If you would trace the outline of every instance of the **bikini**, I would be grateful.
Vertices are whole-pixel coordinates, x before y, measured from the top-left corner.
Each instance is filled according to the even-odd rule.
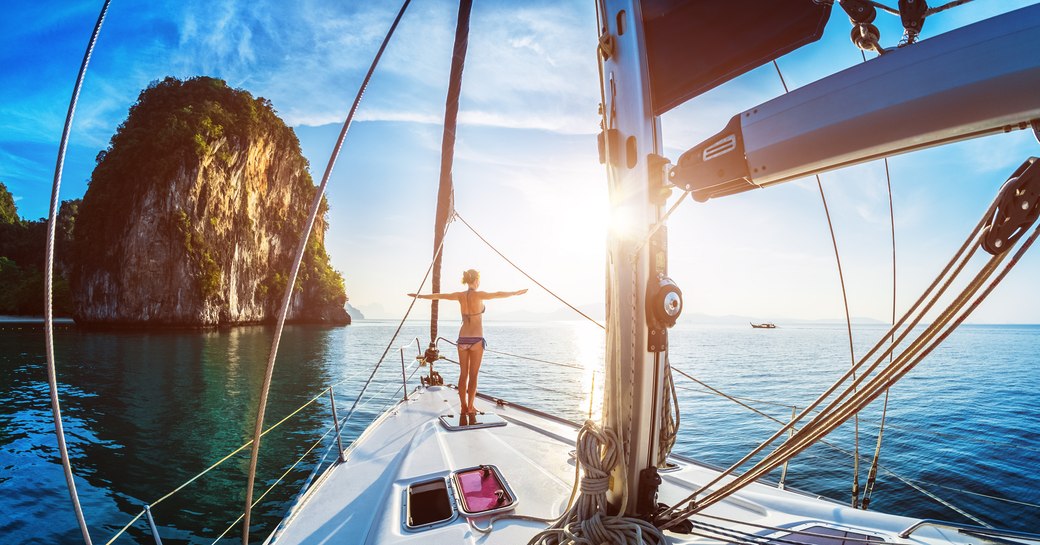
[[[463,337],[459,336],[457,340],[457,346],[459,350],[468,350],[480,342],[485,350],[487,346],[487,340],[483,337]],[[484,305],[480,312],[468,314],[462,313],[463,322],[465,322],[472,317],[483,314],[486,310],[486,305]],[[466,294],[467,304],[469,301],[469,293],[474,290],[468,290]]]

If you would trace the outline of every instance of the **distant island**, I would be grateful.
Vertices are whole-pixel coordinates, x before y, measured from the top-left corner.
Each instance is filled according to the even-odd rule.
[[[183,79],[167,78],[144,89],[106,148],[99,154],[84,199],[63,205],[65,225],[59,227],[60,272],[65,308],[79,324],[100,326],[161,327],[200,327],[273,322],[283,295],[298,241],[316,190],[295,134],[276,114],[270,102],[211,77]],[[344,280],[330,265],[324,243],[328,206],[324,199],[293,292],[288,319],[295,323],[350,324]],[[0,276],[17,269],[24,277],[27,267],[42,267],[42,250],[15,252],[25,263],[12,259],[12,232],[38,230],[37,222],[12,221],[2,193],[0,199],[0,245]],[[38,309],[1,306],[14,292],[5,281],[0,294],[0,314],[28,314]],[[17,295],[29,292],[42,301],[42,283],[23,277]]]

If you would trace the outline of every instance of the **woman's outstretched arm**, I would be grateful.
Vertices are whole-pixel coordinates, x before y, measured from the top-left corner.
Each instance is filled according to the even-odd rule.
[[[454,292],[452,293],[442,293],[422,294],[408,293],[407,296],[410,297],[416,297],[420,299],[437,300],[458,300],[459,292]]]
[[[516,291],[485,292],[480,292],[480,297],[483,299],[493,299],[506,298],[520,295],[524,294],[529,290],[525,289],[520,290]]]

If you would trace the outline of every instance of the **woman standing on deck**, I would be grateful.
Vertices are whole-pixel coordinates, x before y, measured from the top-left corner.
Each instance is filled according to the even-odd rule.
[[[451,293],[440,293],[419,295],[410,292],[407,296],[433,300],[457,300],[461,305],[462,323],[457,341],[460,369],[458,388],[462,415],[475,415],[474,403],[477,386],[477,378],[487,341],[484,337],[482,319],[486,308],[483,300],[505,298],[525,294],[528,289],[506,292],[489,292],[477,291],[480,284],[480,275],[477,270],[471,269],[463,272],[462,283],[468,284],[468,290]]]

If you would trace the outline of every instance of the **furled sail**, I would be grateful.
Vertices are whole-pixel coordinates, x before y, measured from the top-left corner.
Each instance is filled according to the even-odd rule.
[[[646,40],[646,52],[650,77],[651,102],[654,115],[659,115],[696,96],[759,66],[820,38],[830,14],[831,5],[808,0],[643,0],[641,4]]]

